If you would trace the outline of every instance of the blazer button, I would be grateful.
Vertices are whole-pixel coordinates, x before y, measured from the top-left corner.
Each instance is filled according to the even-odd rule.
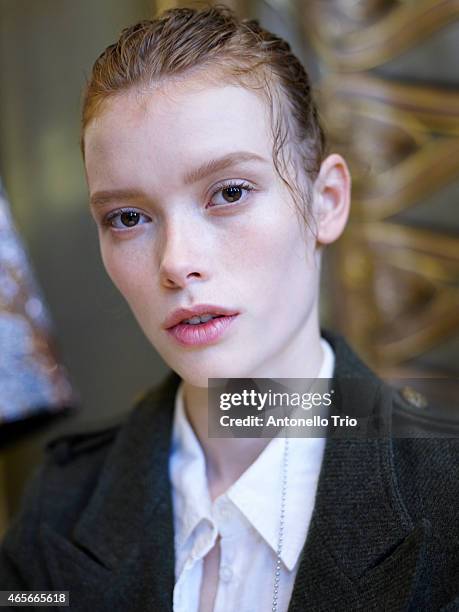
[[[423,394],[409,386],[406,386],[400,389],[400,394],[408,403],[414,407],[419,408],[427,408],[428,404],[427,398]]]

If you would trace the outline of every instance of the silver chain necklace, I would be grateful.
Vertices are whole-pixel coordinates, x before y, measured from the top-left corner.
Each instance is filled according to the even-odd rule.
[[[288,457],[289,447],[289,439],[285,437],[283,460],[282,481],[281,506],[279,524],[279,530],[277,552],[276,566],[274,578],[273,596],[272,603],[272,612],[277,612],[278,606],[278,599],[280,575],[281,560],[281,556],[283,545],[283,536],[285,513],[285,506],[287,483]]]

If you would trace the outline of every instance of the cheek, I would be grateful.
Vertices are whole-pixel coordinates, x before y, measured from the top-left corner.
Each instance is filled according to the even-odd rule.
[[[251,210],[245,215],[241,216],[239,224],[231,227],[229,232],[231,245],[230,249],[234,256],[243,267],[243,277],[248,274],[258,280],[256,286],[261,287],[261,279],[265,280],[281,270],[292,238],[292,222],[287,212],[285,204],[275,192],[259,200],[259,205]]]
[[[291,282],[292,278],[300,273],[303,275],[307,266],[306,245],[299,223],[293,212],[286,211],[286,202],[279,201],[255,226],[256,230],[250,237],[246,235],[245,246],[241,245],[241,251],[245,251],[245,256],[247,268],[258,279],[257,286],[267,293],[276,292],[287,283]],[[282,299],[282,295],[277,297]]]
[[[248,262],[247,268],[253,276],[253,286],[258,293],[259,321],[271,321],[279,331],[291,325],[296,326],[310,308],[316,289],[317,272],[313,255],[313,243],[307,240],[304,230],[294,212],[290,214],[282,214],[268,224],[259,227],[252,243],[252,255]]]

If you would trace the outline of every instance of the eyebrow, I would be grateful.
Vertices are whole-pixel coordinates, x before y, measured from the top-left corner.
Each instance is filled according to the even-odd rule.
[[[224,170],[240,163],[255,161],[267,164],[269,160],[256,153],[245,151],[239,151],[230,153],[219,158],[212,159],[197,167],[188,171],[183,178],[184,185],[190,185],[199,181],[214,173]],[[116,190],[106,190],[95,192],[90,198],[90,206],[97,206],[121,199],[125,200],[134,200],[145,195],[143,192],[135,189],[120,189]]]
[[[268,163],[267,159],[255,153],[244,151],[230,153],[219,158],[210,160],[198,167],[186,173],[183,180],[185,185],[189,185],[199,181],[214,173],[224,170],[231,166],[245,162],[256,161],[264,163]]]

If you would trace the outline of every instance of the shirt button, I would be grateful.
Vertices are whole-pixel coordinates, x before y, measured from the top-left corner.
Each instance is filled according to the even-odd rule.
[[[228,566],[223,566],[220,571],[220,577],[223,582],[229,582],[233,576],[233,572],[231,568]]]

